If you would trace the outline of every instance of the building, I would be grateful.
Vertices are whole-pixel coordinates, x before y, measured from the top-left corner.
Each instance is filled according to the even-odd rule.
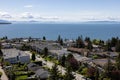
[[[69,47],[67,50],[73,52],[77,53],[84,56],[88,56],[89,54],[89,50],[88,49],[80,48]]]
[[[102,68],[108,63],[108,59],[106,58],[102,58],[104,59],[94,59],[92,62],[96,64],[98,66],[102,67]],[[110,60],[112,64],[115,64],[115,61],[111,59]]]
[[[38,41],[40,42],[37,41],[35,42],[33,42],[28,44],[31,48],[31,49],[36,51],[37,52],[41,53],[42,51],[42,49],[43,51],[45,47],[49,49],[47,50],[59,50],[63,48],[57,43],[55,42],[50,41],[52,42],[48,41],[44,41],[46,42]]]
[[[49,76],[50,75],[48,71],[43,69],[42,67],[35,63],[29,63],[27,66],[28,70],[34,72],[36,74],[32,75],[36,78],[38,79],[36,80],[47,80]]]
[[[14,46],[9,43],[2,43],[2,47],[3,49],[7,49],[14,48],[12,47]]]
[[[50,54],[58,59],[62,59],[60,58],[64,55],[67,56],[67,55],[72,53],[70,52],[65,49],[60,49],[62,50],[49,50]]]
[[[19,63],[17,62],[25,63],[29,63],[30,61],[30,55],[25,53],[26,52],[15,49],[2,49],[4,61],[6,61],[12,63]]]
[[[39,80],[47,80],[48,79],[50,74],[49,73],[47,70],[42,69],[38,69],[35,73],[35,77]]]

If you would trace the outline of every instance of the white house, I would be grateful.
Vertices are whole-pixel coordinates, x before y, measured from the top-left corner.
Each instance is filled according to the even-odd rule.
[[[4,60],[9,62],[12,63],[19,63],[17,62],[25,63],[29,63],[30,61],[30,55],[25,53],[26,52],[15,49],[2,49],[3,55]]]

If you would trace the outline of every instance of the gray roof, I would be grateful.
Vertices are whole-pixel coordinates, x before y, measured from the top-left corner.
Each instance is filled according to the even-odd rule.
[[[49,49],[47,50],[60,50],[61,48],[61,47],[58,43],[54,43],[42,42],[36,42],[28,44],[33,47],[38,48],[42,50],[46,47]]]
[[[60,49],[62,50],[51,50],[48,52],[52,52],[50,53],[55,54],[62,57],[63,55],[67,55],[71,53],[71,52],[68,51],[64,49]]]
[[[93,62],[94,63],[97,65],[101,65],[99,66],[103,67],[107,64],[108,60],[107,58],[102,58],[104,59],[94,59]],[[114,60],[110,59],[110,60],[114,65],[115,61]]]
[[[35,72],[35,76],[41,79],[47,79],[49,76],[49,72],[43,69],[39,69]]]
[[[22,51],[15,49],[2,49],[4,59],[13,58],[19,56],[19,57],[26,56],[30,56],[27,54],[23,51]]]
[[[34,63],[29,63],[27,66],[29,70],[33,71],[34,72],[38,70],[38,69],[42,69],[40,68],[42,67]]]

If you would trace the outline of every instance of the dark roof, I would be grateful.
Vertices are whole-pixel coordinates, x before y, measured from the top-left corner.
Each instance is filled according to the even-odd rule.
[[[104,59],[97,59],[93,60],[93,64],[94,62],[95,64],[100,66],[103,67],[107,64],[108,60],[107,58],[102,58]],[[110,60],[114,65],[115,61],[114,60],[110,59]]]
[[[77,48],[71,47],[66,50],[79,53],[88,52],[88,49],[81,48]]]
[[[41,79],[47,79],[49,76],[49,72],[43,69],[39,69],[35,72],[35,76]]]
[[[29,70],[30,70],[34,72],[41,68],[40,66],[34,63],[30,63],[27,65],[28,69]]]

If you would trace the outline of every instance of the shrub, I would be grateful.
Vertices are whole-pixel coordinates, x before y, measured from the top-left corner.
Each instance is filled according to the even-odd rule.
[[[88,68],[83,68],[81,72],[81,74],[86,75],[86,74],[88,70]]]
[[[2,76],[2,72],[0,72],[0,78]]]

